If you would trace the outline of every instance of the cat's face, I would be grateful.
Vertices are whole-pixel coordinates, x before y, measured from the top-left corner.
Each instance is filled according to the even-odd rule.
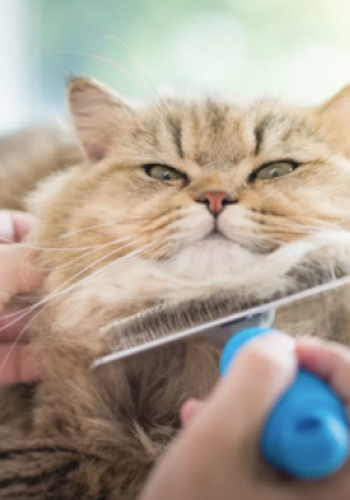
[[[345,132],[350,93],[347,89],[320,108],[304,109],[284,105],[272,100],[262,100],[249,104],[217,99],[190,100],[170,98],[144,108],[132,107],[90,81],[77,79],[70,86],[70,107],[78,137],[87,156],[86,164],[49,182],[33,199],[42,222],[38,235],[40,243],[79,250],[75,253],[49,252],[42,256],[45,263],[54,268],[48,280],[50,292],[69,283],[88,278],[85,286],[80,288],[80,301],[91,300],[100,291],[99,302],[111,305],[126,297],[137,302],[149,293],[160,298],[172,278],[203,282],[214,278],[229,279],[262,262],[266,256],[280,247],[315,231],[341,222],[345,228],[350,222],[350,162],[348,158],[348,141]],[[107,272],[91,277],[92,273],[107,265]],[[158,272],[157,286],[151,280]],[[178,284],[177,294],[183,285],[183,281]]]

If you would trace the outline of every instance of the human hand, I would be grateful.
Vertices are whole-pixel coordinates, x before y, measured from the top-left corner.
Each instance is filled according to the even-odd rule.
[[[8,307],[8,303],[11,297],[19,293],[28,292],[40,284],[42,277],[42,273],[35,269],[28,260],[24,247],[19,244],[35,222],[34,217],[26,213],[11,211],[0,211],[0,384],[29,382],[37,379],[39,374],[37,368],[27,355],[26,345],[22,343],[25,339],[18,339],[28,317],[27,315],[22,319],[23,314],[20,310],[16,311]],[[22,341],[17,344],[17,340]]]
[[[334,498],[341,500],[350,499],[350,464],[331,477],[318,481],[298,481],[273,470],[262,460],[259,450],[260,437],[266,420],[273,406],[292,381],[298,362],[328,381],[349,409],[350,405],[350,350],[342,346],[314,339],[303,339],[296,341],[282,334],[272,334],[253,340],[239,353],[227,377],[221,380],[211,396],[204,402],[192,400],[184,404],[180,415],[185,428],[153,471],[139,500],[247,500],[327,500]]]

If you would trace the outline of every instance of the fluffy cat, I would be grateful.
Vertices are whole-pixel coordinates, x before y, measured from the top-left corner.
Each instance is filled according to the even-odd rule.
[[[227,99],[211,98],[196,99],[166,98],[144,107],[135,107],[94,81],[82,78],[71,81],[68,94],[71,116],[84,160],[45,179],[28,198],[27,207],[40,221],[28,240],[38,265],[48,270],[40,295],[43,301],[32,330],[33,353],[42,363],[46,379],[35,386],[8,389],[2,397],[8,408],[0,426],[0,499],[45,499],[135,500],[149,471],[179,429],[179,408],[186,397],[205,397],[217,379],[218,350],[203,342],[192,342],[170,348],[124,366],[115,362],[100,372],[88,370],[92,359],[109,351],[111,339],[103,335],[103,326],[114,320],[124,318],[159,303],[172,304],[226,294],[234,310],[287,294],[349,273],[350,253],[350,87],[321,106],[305,109],[265,99],[246,104]],[[350,344],[348,287],[336,292],[280,311],[275,325],[294,334],[305,333],[327,336]],[[15,416],[22,410],[20,422]]]

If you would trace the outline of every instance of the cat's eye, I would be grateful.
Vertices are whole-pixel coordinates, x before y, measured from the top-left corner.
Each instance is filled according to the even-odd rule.
[[[180,179],[185,179],[187,175],[171,167],[156,164],[154,165],[148,165],[144,167],[146,172],[150,177],[164,181],[172,181]]]
[[[288,174],[294,171],[297,165],[295,163],[284,161],[286,162],[277,162],[264,166],[258,170],[252,176],[257,179],[270,179]]]

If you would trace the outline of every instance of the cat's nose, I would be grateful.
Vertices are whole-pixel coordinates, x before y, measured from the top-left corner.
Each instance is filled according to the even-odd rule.
[[[209,211],[211,213],[215,216],[219,215],[223,210],[226,205],[231,203],[235,203],[235,201],[230,193],[225,191],[205,191],[200,194],[196,201],[206,204]]]

